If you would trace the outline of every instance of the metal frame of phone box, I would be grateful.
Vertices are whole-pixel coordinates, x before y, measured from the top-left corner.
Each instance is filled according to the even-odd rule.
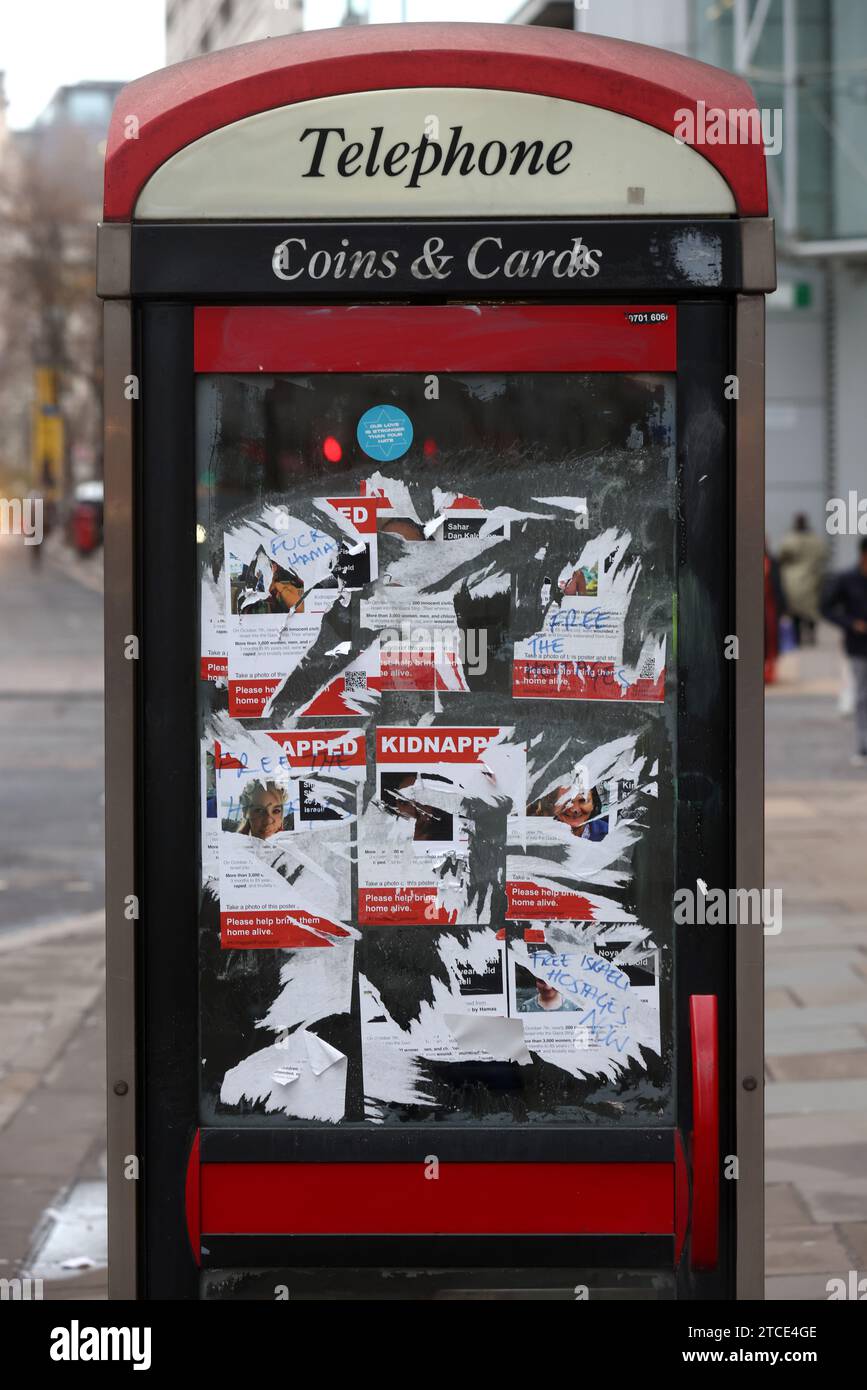
[[[679,1297],[705,1299],[763,1296],[762,937],[760,928],[687,927],[675,932],[677,1128],[438,1131],[441,1181],[421,1184],[429,1211],[410,1206],[400,1178],[430,1152],[430,1128],[366,1132],[278,1128],[197,1131],[198,1083],[198,812],[196,503],[194,469],[194,302],[168,298],[164,272],[130,274],[140,233],[162,237],[166,252],[203,228],[103,228],[99,289],[106,299],[106,735],[109,1261],[111,1298],[198,1298],[199,1265],[222,1268],[305,1265],[527,1265],[675,1270]],[[748,252],[722,286],[660,286],[651,273],[643,294],[606,288],[606,305],[676,306],[678,517],[678,734],[677,882],[758,887],[763,877],[763,291],[773,286],[768,223],[717,222],[737,230]],[[475,1230],[455,1217],[493,1184],[503,1214],[529,1182],[553,1185],[574,1214],[550,1230]],[[208,229],[213,280],[195,288],[198,302],[245,302],[236,247],[255,227]],[[278,1233],[280,1198],[272,1185],[286,1164],[308,1185],[328,1176],[334,1221],[311,1231],[290,1200]],[[513,283],[485,286],[493,315],[539,312]],[[557,290],[562,312],[586,312],[594,281]],[[673,230],[669,220],[629,224],[637,247],[646,247]],[[363,1219],[387,1203],[404,1224],[377,1230]],[[286,287],[272,276],[270,291],[249,290],[263,306],[287,303]],[[456,310],[417,289],[406,312]],[[738,1182],[719,1182],[720,1159],[734,1153],[741,1163]],[[381,300],[381,289],[361,283],[342,302]],[[387,223],[387,235],[417,242],[418,224]],[[124,638],[135,632],[141,639],[141,660],[126,660]],[[438,360],[429,370],[448,371],[449,350],[432,334]],[[724,637],[738,634],[739,660],[724,660]],[[141,1181],[126,1180],[126,1159],[141,1158]],[[737,374],[738,398],[727,400],[722,381]],[[586,1215],[595,1206],[607,1214],[598,1230]],[[139,919],[128,921],[128,897],[138,896]],[[550,220],[524,226],[548,236]],[[390,317],[404,312],[397,304],[376,311]],[[484,369],[478,333],[474,369]],[[286,231],[270,225],[270,245]]]

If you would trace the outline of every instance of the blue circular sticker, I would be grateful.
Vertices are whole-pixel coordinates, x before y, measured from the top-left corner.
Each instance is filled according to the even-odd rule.
[[[357,428],[357,440],[363,451],[372,459],[382,462],[398,459],[406,453],[413,441],[413,427],[409,416],[398,407],[384,404],[368,409],[359,420]]]

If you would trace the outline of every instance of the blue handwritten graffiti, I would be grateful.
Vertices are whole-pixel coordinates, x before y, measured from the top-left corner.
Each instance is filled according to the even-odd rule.
[[[548,622],[549,631],[610,633],[617,631],[620,619],[619,613],[596,606],[583,610],[579,610],[571,607],[555,609],[550,616]]]
[[[284,754],[274,756],[265,754],[251,761],[247,752],[243,750],[235,759],[241,766],[227,766],[221,763],[219,769],[223,776],[234,775],[238,780],[258,775],[271,776],[281,772],[300,777],[300,770],[293,766],[288,756]],[[307,766],[310,772],[348,772],[353,766],[352,762],[339,761],[337,755],[325,753],[315,755]]]
[[[629,1006],[624,1006],[619,1019],[606,1018],[600,1022],[597,1017],[598,1011],[596,1007],[589,1008],[581,1017],[579,1027],[592,1029],[595,1042],[604,1047],[612,1047],[620,1054],[624,1053],[632,1042],[630,1033],[620,1031],[626,1029]]]
[[[222,819],[231,823],[239,823],[245,819],[246,813],[240,802],[231,795],[224,804],[222,814]],[[299,815],[301,810],[301,801],[288,800],[282,804],[284,818],[290,815]]]
[[[330,538],[313,527],[290,536],[282,536],[273,538],[270,544],[270,552],[272,557],[278,560],[281,565],[288,568],[302,568],[316,560],[335,552],[338,548]]]
[[[567,967],[570,961],[568,953],[554,954],[536,951],[532,955],[534,973],[545,976],[549,983],[578,1002],[578,1026],[591,1031],[595,1046],[612,1047],[619,1055],[625,1053],[633,1041],[627,1024],[630,1007],[604,986],[609,985],[616,991],[624,991],[630,988],[629,978],[618,966],[603,958],[584,953],[577,968],[577,972],[586,972],[599,977],[599,982],[580,978],[579,973],[572,973]]]

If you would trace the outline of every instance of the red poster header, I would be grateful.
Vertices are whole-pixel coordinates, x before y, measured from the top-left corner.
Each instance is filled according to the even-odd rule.
[[[337,729],[329,730],[263,731],[268,739],[275,743],[282,752],[282,758],[274,760],[277,766],[271,765],[271,759],[262,759],[262,766],[256,767],[223,750],[220,744],[215,742],[215,765],[220,770],[243,770],[255,774],[273,775],[280,765],[294,770],[305,769],[324,771],[366,765],[364,731]]]
[[[489,743],[498,737],[501,731],[499,727],[480,728],[435,726],[423,728],[415,727],[381,727],[377,728],[377,762],[382,763],[475,763],[480,761]]]

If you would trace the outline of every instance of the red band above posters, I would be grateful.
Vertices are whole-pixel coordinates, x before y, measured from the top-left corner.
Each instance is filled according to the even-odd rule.
[[[567,371],[673,371],[676,367],[676,311],[672,305],[458,305],[402,307],[399,314],[380,306],[297,307],[198,306],[195,311],[195,371],[201,373],[400,371],[404,372]]]

